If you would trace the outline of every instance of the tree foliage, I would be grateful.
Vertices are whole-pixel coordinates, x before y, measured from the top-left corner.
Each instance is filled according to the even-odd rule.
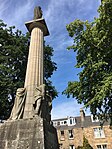
[[[14,101],[15,97],[15,93],[17,89],[18,88],[23,87],[24,83],[28,54],[30,36],[28,33],[24,35],[20,30],[16,30],[15,27],[7,27],[7,26],[1,19],[0,21],[0,117],[1,119],[8,118],[10,114]],[[53,98],[54,98],[57,96],[57,92],[54,86],[52,86],[52,82],[49,79],[52,75],[55,70],[57,69],[56,64],[56,63],[52,61],[53,51],[53,49],[49,46],[44,44],[44,61],[45,61],[44,65],[45,71],[44,69],[45,74],[44,79],[45,77],[45,82]]]
[[[76,56],[77,61],[76,68],[82,68],[82,70],[79,74],[79,81],[70,82],[69,81],[68,86],[64,92],[68,97],[71,95],[77,99],[78,103],[83,103],[87,109],[89,107],[91,112],[94,116],[96,115],[100,116],[101,119],[105,118],[106,119],[110,118],[110,123],[112,126],[112,1],[110,0],[102,0],[102,2],[98,10],[99,16],[98,18],[95,18],[93,22],[84,21],[78,20],[78,19],[66,26],[70,36],[74,39],[74,44],[67,49],[73,49],[76,53],[77,51],[77,58]]]
[[[84,135],[83,140],[83,146],[78,146],[77,149],[93,149],[86,138],[85,137]]]
[[[56,71],[57,67],[56,68],[56,64],[53,60],[52,62],[53,51],[54,52],[53,48],[48,45],[47,44],[46,47],[44,43],[44,80],[46,85],[46,88],[52,96],[53,100],[58,94],[54,86],[52,85],[52,81],[48,79],[52,77],[50,76],[52,76],[54,71]]]

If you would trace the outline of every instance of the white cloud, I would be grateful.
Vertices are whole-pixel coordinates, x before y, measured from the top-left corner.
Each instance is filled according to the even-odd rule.
[[[67,47],[73,44],[73,39],[70,38],[66,29],[66,25],[73,21],[77,18],[81,19],[84,16],[86,16],[85,20],[86,19],[90,17],[91,19],[89,20],[92,20],[94,16],[93,15],[92,13],[96,13],[97,12],[95,8],[94,10],[93,7],[94,0],[62,0],[56,0],[58,1],[51,0],[49,3],[48,9],[43,12],[44,13],[44,17],[46,20],[48,27],[48,28],[50,32],[50,38],[48,37],[47,39],[50,45],[54,48],[55,52],[55,56],[57,60],[57,62],[60,61],[60,55],[63,53],[64,56],[62,57],[64,58],[66,53],[65,52]]]
[[[10,1],[6,0],[1,1],[1,0],[0,1],[0,16],[3,16],[4,11],[7,9],[8,9],[8,7],[7,3],[10,3]]]
[[[29,17],[26,15],[28,15],[33,6],[33,0],[27,0],[25,4],[24,2],[24,4],[19,6],[16,10],[14,14],[13,18],[14,22],[16,20],[18,20],[18,23],[22,18],[27,17]]]
[[[49,27],[51,31],[54,30],[55,30],[54,35],[58,30],[60,26],[60,30],[61,29],[63,24],[66,25],[66,21],[70,18],[70,14],[68,19],[68,16],[69,10],[67,10],[67,6],[69,9],[71,5],[72,7],[72,3],[74,3],[74,0],[69,0],[69,3],[68,0],[62,0],[64,1],[60,0],[56,0],[58,1],[51,0],[49,4],[49,6],[47,10],[45,10],[47,11],[43,13],[46,15],[44,15],[47,21]]]
[[[29,0],[23,1],[23,3],[20,2],[16,3],[12,0],[8,1],[9,0],[3,0],[5,1],[1,2],[0,7],[0,18],[4,20],[3,21],[7,23],[9,27],[10,26],[15,25],[18,29],[18,27],[21,28],[25,25],[23,24],[26,19],[27,18],[32,16],[30,15],[34,14],[29,12],[31,12],[34,10],[32,10],[34,6],[34,2],[33,0]],[[29,21],[28,19],[27,21]]]
[[[56,104],[54,108],[53,106],[52,113],[52,119],[63,118],[67,117],[68,116],[76,116],[80,115],[80,107],[81,109],[82,105],[77,104],[75,100],[71,99],[72,100],[68,99],[68,101],[64,102],[61,103],[61,101],[57,106]]]
[[[61,28],[63,24],[66,25],[66,23],[69,23],[74,20],[72,19],[79,18],[83,18],[84,15],[88,13],[88,16],[92,16],[92,12],[93,10],[93,14],[95,12],[93,8],[94,4],[97,4],[93,2],[95,1],[93,0],[65,0],[61,1],[63,0],[56,0],[58,1],[51,0],[49,4],[48,8],[44,13],[44,15],[48,23],[49,27],[51,31],[55,29],[54,35],[56,31],[57,33],[57,28],[59,27]],[[97,1],[98,5],[100,0],[97,0],[99,1],[98,2]],[[91,12],[89,12],[90,10]]]
[[[78,104],[76,100],[74,99],[70,99],[72,98],[68,99],[64,99],[66,100],[62,102],[61,98],[60,101],[61,99],[60,103],[58,100],[59,103],[54,106],[53,107],[51,114],[51,119],[53,120],[54,119],[65,118],[69,116],[70,118],[70,116],[77,117],[75,116],[80,116],[80,108],[84,107],[83,106],[83,104]],[[88,109],[84,109],[84,111],[86,116],[89,115],[90,115],[90,110]]]

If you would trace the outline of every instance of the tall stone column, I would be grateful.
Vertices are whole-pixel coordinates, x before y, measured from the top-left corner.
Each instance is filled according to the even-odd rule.
[[[44,83],[43,80],[43,47],[43,40],[44,36],[50,35],[49,34],[44,18],[40,19],[39,19],[28,22],[26,24],[27,29],[31,32],[31,38],[29,50],[29,54],[28,59],[26,75],[24,88],[25,87],[27,91],[27,92],[25,105],[23,118],[30,118],[34,116],[34,109],[33,105],[34,101],[34,96],[36,87],[38,87]]]
[[[13,109],[10,117],[8,121],[3,124],[0,125],[0,149],[23,149],[21,148],[28,149],[59,149],[58,142],[58,140],[56,130],[50,122],[51,118],[50,119],[51,101],[51,96],[47,94],[49,93],[47,92],[45,93],[44,83],[43,78],[44,77],[43,72],[43,37],[49,35],[49,33],[45,21],[42,17],[42,12],[40,7],[36,7],[34,10],[34,20],[26,23],[26,26],[28,30],[31,34],[31,38],[30,43],[28,60],[27,67],[26,76],[25,81],[24,88],[21,88],[17,89],[15,101]]]

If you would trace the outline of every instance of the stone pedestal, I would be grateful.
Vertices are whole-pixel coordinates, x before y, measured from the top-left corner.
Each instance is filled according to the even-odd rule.
[[[23,119],[12,121],[8,121],[3,124],[0,124],[0,149],[58,149],[58,142],[56,133],[56,129],[52,126],[48,124],[39,117],[31,119]]]

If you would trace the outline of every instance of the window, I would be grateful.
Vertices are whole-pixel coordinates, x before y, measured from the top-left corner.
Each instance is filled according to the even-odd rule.
[[[63,120],[64,121],[60,121],[60,125],[66,125],[67,123],[67,121]]]
[[[94,128],[94,134],[95,138],[104,138],[105,136],[103,129],[104,128],[99,127],[98,128]]]
[[[64,140],[64,130],[60,131],[61,135],[61,140]]]
[[[75,125],[76,124],[75,119],[76,118],[70,117],[68,119],[68,125]]]
[[[60,121],[59,122],[58,120],[57,125],[60,125]]]
[[[64,121],[64,124],[67,124],[67,121]]]
[[[63,121],[62,120],[61,125],[63,125]]]
[[[64,136],[64,131],[61,131],[61,136]]]
[[[92,122],[99,122],[99,120],[98,116],[93,117],[93,115],[91,115],[91,118]]]
[[[105,144],[101,145],[97,145],[97,149],[107,149],[107,145]]]
[[[72,126],[72,119],[70,117],[70,123]]]
[[[63,144],[61,144],[63,143],[59,144],[59,149],[62,149]]]
[[[74,145],[70,145],[69,148],[70,149],[75,149],[75,146]]]
[[[73,137],[73,130],[68,130],[69,134],[69,139],[72,139]]]
[[[53,122],[53,125],[56,126],[57,126],[57,122]]]
[[[73,124],[76,124],[74,117],[72,120],[73,120]]]

